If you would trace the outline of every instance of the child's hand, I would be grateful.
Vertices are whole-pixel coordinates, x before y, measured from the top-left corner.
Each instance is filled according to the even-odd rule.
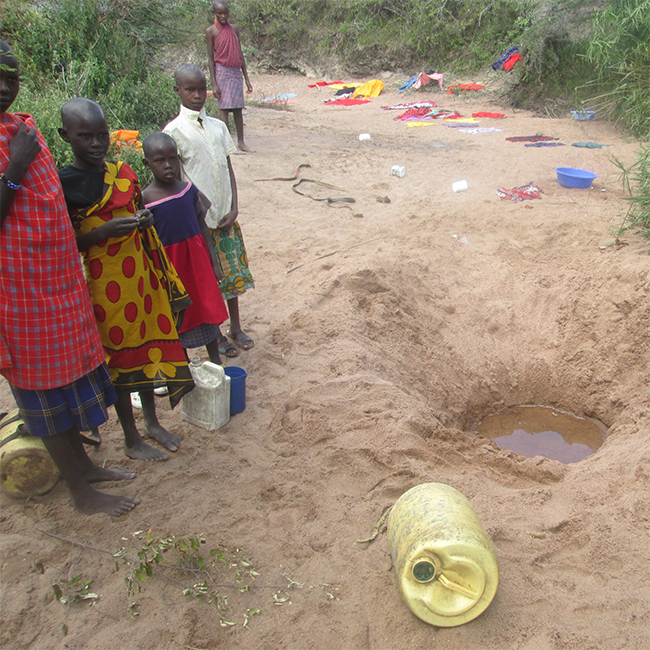
[[[252,84],[248,81],[246,83],[247,89],[247,93],[249,93],[249,94],[253,92],[253,88]]]
[[[143,231],[153,226],[154,224],[154,217],[152,212],[148,209],[144,209],[136,212],[135,216],[139,219],[138,226],[139,230]]]
[[[35,129],[28,130],[25,124],[21,123],[18,131],[9,144],[9,156],[12,167],[16,168],[16,173],[15,182],[20,182],[29,167],[41,150],[41,149]]]
[[[221,98],[221,92],[218,86],[214,85],[213,86],[213,97],[217,99],[217,100]]]
[[[217,282],[221,282],[222,278],[223,280],[223,275],[220,267],[219,264],[213,261],[212,266]]]
[[[217,227],[218,230],[224,230],[229,231],[232,227],[238,215],[237,211],[232,211],[225,215],[218,224]]]
[[[100,227],[102,235],[106,238],[120,238],[131,234],[135,228],[139,226],[141,220],[136,216],[132,217],[117,217],[110,220]]]
[[[221,267],[219,266],[219,262],[215,261],[216,260],[211,260],[212,264],[212,269],[214,272],[214,277],[217,278],[217,282],[221,282],[222,279],[223,281],[223,274],[221,271]]]

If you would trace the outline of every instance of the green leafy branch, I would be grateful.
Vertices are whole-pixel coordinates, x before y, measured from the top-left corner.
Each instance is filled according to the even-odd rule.
[[[214,605],[217,609],[220,625],[224,627],[234,626],[233,609],[229,603],[229,597],[221,591],[226,588],[236,588],[242,593],[250,591],[251,584],[259,574],[246,557],[243,549],[238,548],[231,550],[221,545],[204,553],[206,542],[202,537],[178,538],[171,536],[157,538],[150,531],[136,531],[130,538],[121,538],[134,548],[123,546],[114,556],[126,562],[129,567],[125,582],[129,596],[141,591],[142,586],[145,581],[157,574],[178,584],[182,589],[183,595]],[[260,613],[260,608],[245,609],[243,625],[247,627],[251,617]],[[175,572],[191,577],[191,585],[172,577],[168,572]],[[131,559],[128,554],[134,551],[138,560]],[[232,582],[221,582],[229,578]]]
[[[99,599],[99,595],[89,590],[93,579],[84,579],[79,573],[68,580],[59,580],[51,586],[56,600],[66,605],[72,604],[83,601],[90,601],[94,604]]]
[[[157,537],[150,531],[137,531],[122,539],[123,545],[116,553],[39,529],[42,533],[69,544],[111,556],[115,561],[115,570],[126,567],[127,574],[124,579],[129,599],[140,591],[149,580],[162,579],[174,585],[183,595],[215,606],[221,627],[231,627],[237,625],[234,619],[241,616],[243,620],[241,625],[248,628],[250,619],[262,612],[261,607],[234,608],[229,599],[229,591],[236,591],[244,594],[256,590],[270,590],[272,605],[279,606],[291,603],[291,593],[304,587],[304,583],[299,583],[282,572],[280,584],[255,584],[256,580],[260,575],[242,548],[230,548],[221,545],[210,549],[203,537],[176,538],[172,535]],[[57,580],[59,592],[54,591],[58,601],[63,597],[67,603],[98,599],[98,595],[89,591],[91,581],[79,575],[67,581]],[[335,586],[324,583],[320,585],[329,600],[337,599]],[[129,615],[134,618],[139,615],[137,602],[130,602],[127,608]],[[35,570],[42,574],[44,570],[42,563],[37,561],[34,565]]]

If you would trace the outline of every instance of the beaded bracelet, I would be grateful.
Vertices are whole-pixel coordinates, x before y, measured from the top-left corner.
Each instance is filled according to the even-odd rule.
[[[22,187],[22,185],[13,182],[7,178],[6,177],[4,173],[3,173],[1,174],[0,175],[0,181],[4,181],[8,188],[14,191],[20,190]]]

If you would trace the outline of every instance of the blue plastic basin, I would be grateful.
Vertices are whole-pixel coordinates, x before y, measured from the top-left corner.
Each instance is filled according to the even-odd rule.
[[[559,167],[561,168],[556,168],[557,178],[560,185],[569,188],[586,188],[590,187],[593,181],[597,176],[596,174],[582,169]]]

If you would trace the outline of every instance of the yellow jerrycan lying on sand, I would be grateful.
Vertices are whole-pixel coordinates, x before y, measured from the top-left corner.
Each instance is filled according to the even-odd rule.
[[[15,498],[23,498],[44,494],[54,486],[60,476],[59,471],[40,438],[29,435],[20,425],[24,424],[18,413],[17,408],[0,420],[0,486],[5,493]]]
[[[452,487],[439,483],[427,483],[414,487],[401,496],[391,510],[388,521],[388,538],[402,596],[413,613],[425,622],[442,627],[458,626],[474,619],[486,609],[495,595],[499,578],[498,562],[492,545],[467,499]]]

